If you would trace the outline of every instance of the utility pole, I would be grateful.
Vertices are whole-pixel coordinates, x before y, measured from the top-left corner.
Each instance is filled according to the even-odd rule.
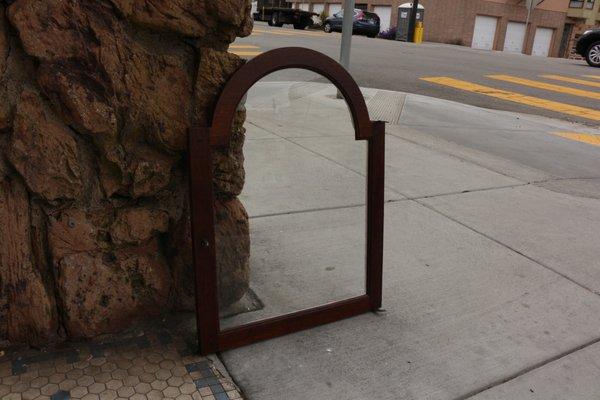
[[[525,26],[525,34],[523,46],[523,53],[526,51],[528,39],[530,35],[530,30],[529,28],[531,17],[532,12],[535,7],[544,1],[545,0],[525,0],[526,5],[527,9],[527,14]]]
[[[340,60],[340,64],[347,70],[349,70],[350,62],[351,43],[352,39],[354,14],[355,0],[345,0],[344,5],[343,19],[342,34],[341,47]]]
[[[411,16],[410,16],[408,29],[407,40],[409,42],[415,42],[415,36],[416,20],[418,11],[419,1],[420,0],[413,0]]]

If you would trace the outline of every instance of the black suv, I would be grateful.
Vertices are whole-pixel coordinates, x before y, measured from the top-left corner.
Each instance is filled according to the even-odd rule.
[[[585,32],[583,34],[579,39],[577,43],[576,48],[577,53],[585,57],[589,65],[593,67],[600,67],[600,29],[593,29]]]
[[[353,33],[366,35],[369,37],[375,37],[379,34],[380,28],[380,19],[378,15],[374,13],[365,11],[359,9],[355,9],[353,15]],[[340,10],[339,12],[326,19],[323,25],[324,32],[330,33],[334,31],[342,32],[343,16],[344,11]]]

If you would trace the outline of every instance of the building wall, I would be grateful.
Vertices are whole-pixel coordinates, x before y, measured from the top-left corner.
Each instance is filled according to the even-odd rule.
[[[494,44],[494,50],[502,50],[508,21],[525,22],[527,17],[527,11],[524,0],[419,0],[425,8],[425,35],[424,39],[428,41],[471,46],[476,15],[482,15],[498,17],[499,21]],[[545,0],[532,13],[525,48],[525,54],[531,54],[535,32],[538,27],[550,28],[554,29],[550,55],[555,57],[559,55],[559,51],[568,8],[569,0]],[[391,26],[397,26],[398,6],[407,0],[359,0],[358,3],[366,3],[371,11],[375,5],[390,5],[392,9],[392,17]],[[313,3],[341,4],[342,0],[304,0]]]
[[[494,50],[502,50],[508,22],[525,22],[527,18],[527,8],[519,5],[509,4],[504,1],[497,0],[493,1],[485,0],[422,0],[425,10],[425,40],[429,41],[458,44],[470,46],[472,42],[476,15],[499,17],[498,25],[494,42]],[[553,11],[540,9],[533,10],[531,17],[524,50],[526,54],[531,54],[535,32],[538,27],[550,28],[554,29],[550,55],[556,57],[558,54],[566,17],[566,11]],[[556,7],[558,3],[554,3],[551,7]]]
[[[569,44],[569,49],[568,56],[571,58],[581,58],[581,56],[575,52],[575,46],[580,36],[588,29],[600,27],[600,0],[595,0],[592,10],[586,6],[569,8],[567,14],[567,23],[571,24],[573,27],[570,37]]]

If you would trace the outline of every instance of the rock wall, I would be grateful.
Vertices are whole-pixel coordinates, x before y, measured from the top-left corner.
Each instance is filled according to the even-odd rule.
[[[37,344],[68,338],[83,338],[121,330],[136,320],[179,309],[194,309],[186,160],[187,130],[192,123],[207,123],[208,113],[225,81],[243,62],[226,48],[237,37],[251,33],[250,0],[0,0],[0,340]],[[233,144],[215,156],[214,165],[221,303],[224,307],[238,300],[247,291],[249,247],[248,216],[237,198],[244,184],[242,110],[233,127]]]

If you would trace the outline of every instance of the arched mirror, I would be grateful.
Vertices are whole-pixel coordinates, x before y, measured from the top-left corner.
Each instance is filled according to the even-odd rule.
[[[369,120],[364,97],[348,73],[334,61],[319,53],[307,49],[285,48],[268,52],[244,65],[228,82],[215,107],[212,127],[195,127],[190,134],[190,165],[194,247],[197,288],[197,313],[200,348],[203,354],[235,347],[345,318],[379,308],[381,304],[381,267],[383,232],[383,166],[384,124]],[[244,160],[243,166],[220,164],[218,158],[235,151],[237,160]],[[235,195],[220,195],[220,185],[236,185],[226,192]]]

